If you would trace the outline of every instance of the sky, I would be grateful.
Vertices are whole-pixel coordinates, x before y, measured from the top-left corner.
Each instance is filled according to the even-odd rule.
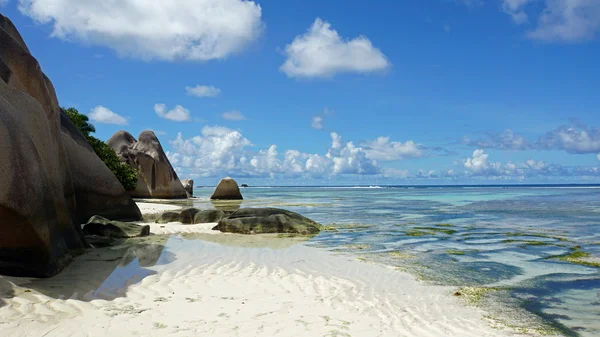
[[[600,183],[600,0],[397,0],[391,1],[317,0],[152,0],[0,0],[0,12],[14,22],[44,71],[54,83],[61,106],[74,107],[91,118],[100,139],[106,140],[119,130],[128,130],[134,137],[147,128],[155,132],[181,179],[195,178],[197,185],[212,185],[225,175],[253,185],[369,185],[559,183]]]

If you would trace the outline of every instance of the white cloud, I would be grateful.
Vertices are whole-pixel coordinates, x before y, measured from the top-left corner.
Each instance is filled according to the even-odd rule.
[[[575,125],[567,126],[562,126],[545,134],[544,136],[539,139],[537,144],[539,148],[549,150],[556,149],[565,150],[566,152],[579,154],[592,153],[596,153],[600,152],[600,128],[591,128],[579,123],[575,123]]]
[[[464,160],[463,166],[468,170],[475,173],[479,173],[488,170],[489,167],[488,160],[489,155],[485,153],[483,149],[479,149],[474,151],[473,156]]]
[[[375,140],[362,143],[368,158],[375,160],[386,161],[391,161],[409,158],[416,158],[424,156],[424,148],[423,146],[412,141],[408,141],[404,143],[391,141],[389,137],[379,137]]]
[[[114,49],[119,55],[145,59],[205,61],[215,59],[222,59],[241,50],[261,34],[263,27],[261,19],[261,7],[253,1],[237,0],[194,0],[145,1],[133,0],[106,1],[57,0],[19,0],[19,10],[38,22],[53,25],[52,36],[67,40],[77,40],[86,43],[104,46]]]
[[[127,119],[114,112],[107,108],[102,106],[97,106],[93,108],[89,115],[90,119],[95,122],[100,123],[106,124],[127,125],[128,123]]]
[[[233,111],[223,113],[222,116],[224,119],[234,121],[239,121],[246,120],[246,118],[241,112],[237,110],[233,110]]]
[[[336,31],[332,29],[329,23],[317,18],[307,33],[296,37],[291,44],[287,45],[285,49],[286,60],[280,69],[289,77],[330,77],[340,73],[369,73],[382,71],[388,69],[391,65],[388,59],[379,49],[375,48],[367,37],[360,36],[350,40],[343,39]]]
[[[9,1],[10,0],[0,0],[0,7],[5,6]]]
[[[331,134],[332,144],[328,152],[324,155],[303,153],[296,150],[287,150],[281,156],[276,145],[271,145],[267,150],[252,151],[253,144],[238,131],[218,126],[207,126],[202,129],[202,134],[187,140],[183,139],[182,133],[178,134],[176,139],[170,142],[172,149],[168,154],[173,165],[180,171],[185,171],[186,176],[221,176],[230,175],[234,176],[271,177],[281,176],[288,177],[323,177],[347,174],[378,174],[380,170],[375,161],[369,160],[362,149],[354,146],[352,142],[342,144],[340,136],[335,133]]]
[[[166,104],[155,104],[154,109],[157,115],[162,118],[173,121],[180,122],[191,121],[190,111],[187,109],[180,105],[176,105],[172,110],[166,111]]]
[[[311,127],[318,130],[323,129],[323,117],[318,116],[314,116],[312,120]]]
[[[537,27],[532,31],[527,34],[528,38],[549,42],[572,42],[585,40],[594,38],[600,29],[600,1],[596,0],[546,0],[546,7],[540,15],[538,19]]]
[[[488,133],[484,138],[472,140],[466,137],[463,140],[464,143],[475,147],[484,148],[488,148],[512,150],[525,150],[531,148],[531,145],[523,135],[516,133],[509,129],[508,129],[501,133]]]
[[[523,24],[528,22],[528,16],[524,10],[524,6],[536,0],[502,0],[502,7],[503,11],[511,16],[513,20],[516,24]]]
[[[220,95],[222,90],[213,86],[201,85],[197,85],[194,87],[186,86],[186,92],[190,95],[198,97],[216,97]]]
[[[599,154],[598,153],[596,157],[599,161],[600,159],[600,153]]]
[[[472,157],[466,158],[463,162],[463,166],[467,171],[467,175],[478,176],[496,177],[507,178],[518,178],[522,179],[529,176],[565,176],[572,175],[575,173],[559,165],[546,163],[546,162],[530,159],[522,163],[515,163],[509,162],[505,163],[489,161],[489,155],[480,149],[474,151]]]

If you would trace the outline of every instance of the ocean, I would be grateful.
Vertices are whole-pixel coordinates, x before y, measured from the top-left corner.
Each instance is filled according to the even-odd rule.
[[[295,211],[323,224],[327,229],[303,244],[348,255],[367,263],[384,264],[412,274],[423,281],[435,285],[456,287],[455,296],[463,297],[468,305],[480,306],[490,313],[490,319],[503,326],[549,333],[559,332],[568,336],[600,336],[600,185],[499,185],[494,186],[372,186],[340,187],[253,187],[241,189],[245,199],[241,202],[212,202],[208,200],[213,188],[196,188],[194,206],[200,208],[277,207]]]

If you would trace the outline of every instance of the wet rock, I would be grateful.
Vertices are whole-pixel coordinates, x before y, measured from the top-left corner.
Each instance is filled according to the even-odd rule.
[[[169,211],[164,213],[158,218],[156,222],[159,223],[180,222],[184,224],[193,224],[195,215],[201,211],[198,209],[191,208],[180,211]]]
[[[180,211],[169,211],[164,213],[160,215],[156,222],[159,223],[179,222],[185,224],[193,224],[208,223],[217,222],[226,216],[224,211],[218,210],[201,210],[194,208],[191,208]]]
[[[227,215],[221,210],[204,210],[206,211],[201,211],[195,214],[194,219],[194,224],[209,223],[217,222],[224,218]]]
[[[83,227],[83,232],[87,235],[93,235],[111,238],[129,238],[147,236],[150,234],[150,227],[147,225],[141,225],[130,223],[109,220],[100,216],[93,216]]]
[[[320,224],[297,213],[281,209],[271,208],[247,208],[236,211],[227,218],[219,221],[218,225],[213,228],[213,230],[218,230],[222,232],[227,232],[243,234],[278,233],[289,233],[305,235],[315,234],[319,233],[322,227]]]
[[[240,190],[237,183],[233,178],[227,177],[220,181],[211,197],[212,200],[242,200],[243,198]]]

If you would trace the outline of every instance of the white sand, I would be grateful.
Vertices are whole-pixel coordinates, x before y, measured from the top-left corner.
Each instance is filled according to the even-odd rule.
[[[194,233],[215,234],[224,235],[219,231],[215,231],[211,230],[218,224],[216,223],[210,223],[190,225],[183,224],[176,222],[164,224],[152,223],[142,223],[145,225],[149,225],[151,233],[159,235],[167,234],[186,233]]]
[[[164,204],[145,202],[136,202],[136,203],[142,214],[156,214],[161,213],[167,211],[172,211],[177,210],[183,208],[181,207],[176,205]]]
[[[0,335],[13,337],[26,336],[112,336],[242,336],[324,336],[353,337],[400,336],[431,337],[454,336],[458,337],[517,336],[510,331],[493,329],[480,310],[468,307],[452,295],[454,288],[427,286],[405,273],[381,266],[357,261],[319,249],[303,246],[297,238],[276,238],[272,236],[244,236],[229,234],[218,234],[210,229],[215,224],[188,225],[174,224],[151,224],[152,233],[189,232],[180,235],[148,237],[142,246],[98,249],[78,258],[57,277],[45,280],[0,277]]]

